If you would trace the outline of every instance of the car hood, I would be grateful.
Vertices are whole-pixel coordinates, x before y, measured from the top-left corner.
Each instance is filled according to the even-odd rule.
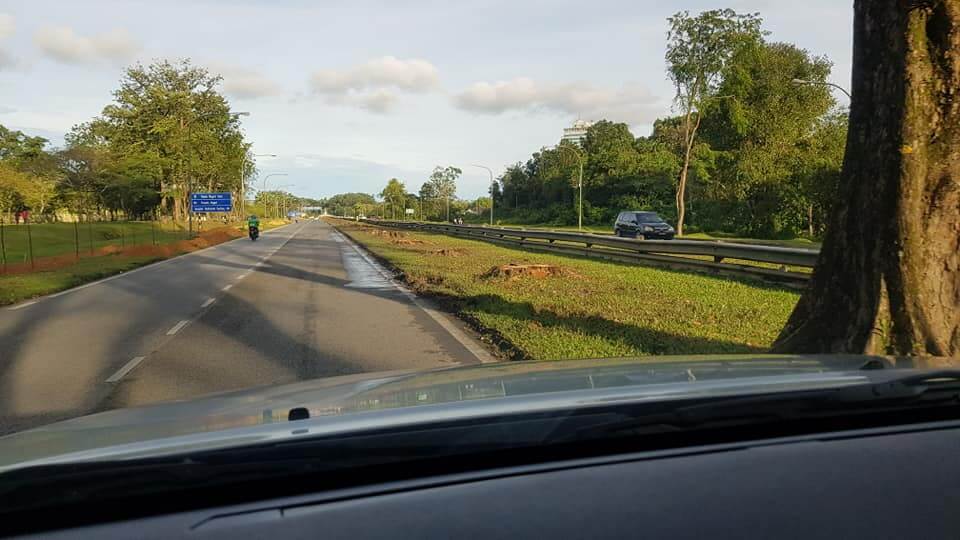
[[[252,389],[175,402],[103,412],[0,437],[0,470],[34,465],[80,461],[137,458],[258,443],[306,435],[328,435],[427,422],[509,414],[522,411],[567,409],[615,401],[650,401],[798,390],[864,383],[870,372],[860,368],[934,368],[926,360],[855,356],[689,356],[541,362],[517,362],[424,371],[363,374]],[[306,420],[288,421],[291,409],[305,408],[311,417]]]

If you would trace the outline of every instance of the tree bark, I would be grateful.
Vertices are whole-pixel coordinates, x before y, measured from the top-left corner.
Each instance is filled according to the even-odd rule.
[[[777,352],[832,352],[946,356],[960,353],[960,94],[960,0],[855,0],[853,93],[840,199],[832,214],[821,254],[810,283],[773,348]]]
[[[696,123],[691,126],[692,106],[688,106],[685,116],[684,147],[684,159],[680,173],[676,195],[676,204],[678,215],[676,230],[676,236],[682,236],[685,220],[686,206],[685,197],[689,167],[695,142],[696,134],[702,119],[698,108],[697,113]]]

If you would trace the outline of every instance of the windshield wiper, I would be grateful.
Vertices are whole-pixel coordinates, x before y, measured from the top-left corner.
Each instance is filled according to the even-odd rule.
[[[905,411],[950,405],[960,405],[960,370],[946,370],[933,372],[885,377],[882,381],[832,388],[759,394],[739,397],[701,399],[688,404],[666,403],[667,409],[651,413],[647,408],[639,407],[634,415],[622,410],[619,420],[584,427],[561,434],[551,442],[568,441],[610,435],[663,433],[759,424],[789,420],[804,420],[817,418],[860,415],[889,411]]]

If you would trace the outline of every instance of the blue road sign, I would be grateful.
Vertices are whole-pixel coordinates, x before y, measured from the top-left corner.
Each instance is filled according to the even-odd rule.
[[[231,193],[192,193],[190,199],[191,212],[228,212],[232,211],[232,198]]]

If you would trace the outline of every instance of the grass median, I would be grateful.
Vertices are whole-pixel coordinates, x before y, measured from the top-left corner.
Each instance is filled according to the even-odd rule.
[[[784,324],[798,298],[797,292],[756,283],[601,261],[531,252],[435,234],[403,232],[340,220],[330,222],[401,272],[406,282],[420,294],[436,298],[500,342],[507,353],[518,358],[542,360],[664,354],[750,353],[766,351]],[[547,265],[556,270],[544,275],[523,275],[506,277],[496,270],[510,263]]]
[[[703,232],[685,234],[677,239],[690,240],[701,240],[751,244],[804,249],[820,249],[822,243],[803,237],[788,239],[761,239],[744,237],[726,233],[716,232],[707,233]],[[595,225],[583,226],[581,230],[574,226],[561,226],[534,224],[511,224],[498,222],[498,227],[530,229],[539,229],[557,231],[614,235],[612,224],[608,226],[599,226]],[[470,225],[489,226],[487,222],[479,221],[472,221]]]
[[[0,273],[0,305],[6,305],[67,289],[155,262],[241,237],[246,234],[245,225],[237,223],[203,230],[196,239],[188,240],[174,229],[166,229],[162,240],[153,245],[149,223],[126,223],[125,231],[135,231],[129,236],[125,236],[123,245],[113,242],[116,238],[105,238],[102,244],[94,246],[94,254],[90,255],[89,246],[85,249],[82,237],[80,257],[76,257],[73,224],[48,224],[31,226],[31,236],[36,228],[41,234],[34,237],[35,265],[30,265],[25,256],[14,259],[8,255],[8,262],[12,260]],[[260,225],[265,231],[287,223],[282,220],[263,220]],[[99,224],[99,230],[120,230],[118,224]],[[138,234],[143,235],[137,243],[132,243]],[[5,233],[13,227],[7,226]]]

